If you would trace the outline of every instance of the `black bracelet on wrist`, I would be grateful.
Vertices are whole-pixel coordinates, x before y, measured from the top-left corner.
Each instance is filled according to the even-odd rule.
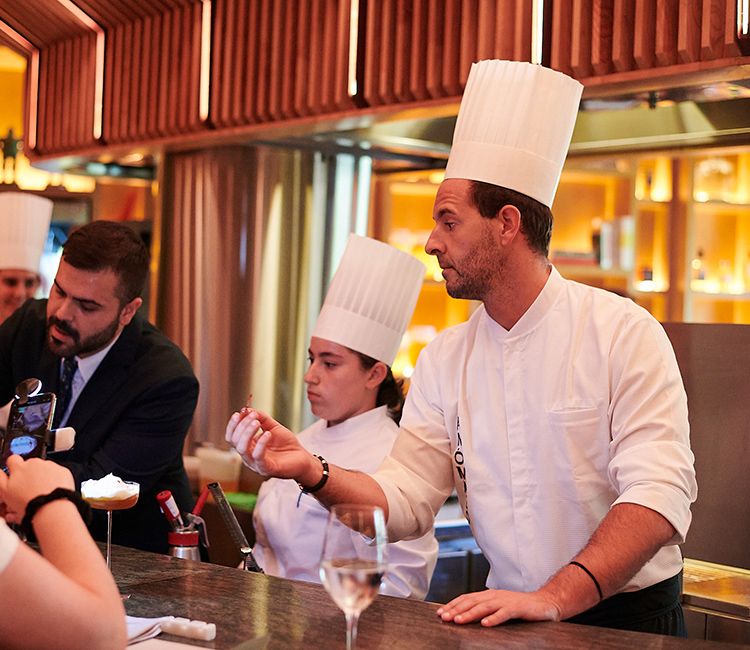
[[[308,488],[297,482],[301,492],[310,494],[318,491],[324,487],[329,477],[329,466],[327,461],[321,456],[317,454],[313,455],[321,462],[323,470],[323,475],[319,482],[313,486]]]
[[[82,500],[78,493],[72,490],[61,488],[57,488],[48,494],[38,496],[30,500],[26,507],[25,514],[21,523],[21,528],[25,535],[31,537],[33,533],[32,520],[41,507],[53,501],[61,499],[66,499],[72,502],[76,506],[81,517],[85,524],[89,525],[91,512],[89,504]]]
[[[568,564],[576,566],[583,570],[590,578],[593,582],[595,586],[599,596],[600,601],[603,600],[603,593],[598,581],[592,572],[586,567],[581,563],[576,561],[572,561]]]

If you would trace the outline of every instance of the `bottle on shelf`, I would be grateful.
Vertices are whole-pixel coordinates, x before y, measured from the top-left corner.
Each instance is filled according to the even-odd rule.
[[[745,293],[750,293],[750,249],[747,255],[747,259],[745,260],[744,269],[744,289]]]
[[[703,258],[704,254],[703,248],[698,248],[696,256],[691,262],[692,275],[691,273],[692,280],[703,281],[706,279],[706,273],[705,264]]]

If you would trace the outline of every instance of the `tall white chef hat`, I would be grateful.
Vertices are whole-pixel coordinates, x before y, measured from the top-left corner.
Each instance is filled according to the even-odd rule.
[[[412,256],[380,241],[352,234],[330,286],[312,334],[316,337],[329,340],[376,359],[389,366],[393,363],[402,338],[413,312],[425,273],[425,266]]]
[[[533,198],[549,207],[553,200],[574,127],[583,86],[577,81],[559,72],[531,63],[495,60],[484,60],[472,65],[459,111],[445,177],[482,181],[517,191]]]
[[[46,198],[19,192],[0,192],[0,269],[20,269],[38,273],[41,257],[48,234],[53,202]]]

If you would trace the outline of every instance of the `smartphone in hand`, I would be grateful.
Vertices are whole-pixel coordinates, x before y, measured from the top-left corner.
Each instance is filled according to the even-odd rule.
[[[45,458],[47,449],[50,439],[50,430],[53,420],[56,398],[54,393],[42,393],[28,397],[22,401],[18,399],[13,400],[9,416],[7,430],[0,446],[0,466],[5,470],[8,457],[13,454],[17,454],[25,458]]]

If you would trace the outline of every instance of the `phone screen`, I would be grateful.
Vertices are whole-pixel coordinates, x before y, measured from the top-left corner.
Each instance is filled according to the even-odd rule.
[[[7,458],[13,454],[17,454],[26,458],[39,457],[45,457],[46,443],[54,412],[55,396],[51,393],[43,393],[27,399],[23,404],[19,404],[17,400],[13,401],[9,416],[7,429],[2,446],[2,453],[0,457],[0,465],[5,469]]]

